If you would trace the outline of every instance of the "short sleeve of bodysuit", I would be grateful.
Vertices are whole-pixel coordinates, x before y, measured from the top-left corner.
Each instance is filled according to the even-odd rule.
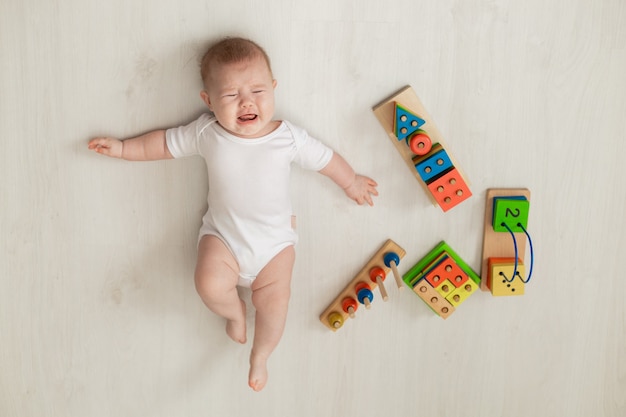
[[[308,133],[303,129],[293,125],[288,122],[284,122],[287,127],[292,133],[296,150],[295,156],[293,161],[305,169],[318,171],[324,168],[330,161],[333,155],[333,150],[318,140],[308,135]]]
[[[199,143],[200,135],[203,130],[210,125],[215,122],[215,119],[208,114],[203,114],[201,117],[186,125],[166,130],[166,143],[170,152],[174,158],[178,158],[188,156],[200,154]]]

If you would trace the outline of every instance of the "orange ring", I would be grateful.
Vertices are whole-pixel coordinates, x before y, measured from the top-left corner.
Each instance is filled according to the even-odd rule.
[[[419,130],[408,138],[408,143],[409,147],[414,154],[421,156],[428,154],[432,148],[432,142],[429,136],[423,130]]]

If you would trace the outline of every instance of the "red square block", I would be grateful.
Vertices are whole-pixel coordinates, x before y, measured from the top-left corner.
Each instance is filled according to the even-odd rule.
[[[435,199],[443,210],[445,212],[471,196],[472,194],[457,168],[454,168],[449,171],[428,185],[428,187]]]
[[[464,283],[468,280],[468,276],[452,258],[447,255],[441,259],[437,265],[428,272],[425,278],[436,288],[443,282],[447,280],[453,284],[457,288],[462,287]]]

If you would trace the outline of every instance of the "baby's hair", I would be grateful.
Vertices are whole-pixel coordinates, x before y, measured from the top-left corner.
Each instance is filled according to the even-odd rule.
[[[271,74],[271,69],[270,60],[267,54],[263,48],[254,42],[248,39],[236,37],[230,38],[230,37],[222,40],[211,46],[204,55],[201,61],[201,77],[206,86],[208,80],[211,66],[217,64],[229,64],[242,62],[259,57],[264,59]]]

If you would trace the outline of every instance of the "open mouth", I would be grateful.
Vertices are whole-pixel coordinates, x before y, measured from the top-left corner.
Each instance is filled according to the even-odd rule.
[[[239,121],[244,122],[248,122],[256,120],[258,116],[254,114],[248,114],[238,117],[238,119]]]

